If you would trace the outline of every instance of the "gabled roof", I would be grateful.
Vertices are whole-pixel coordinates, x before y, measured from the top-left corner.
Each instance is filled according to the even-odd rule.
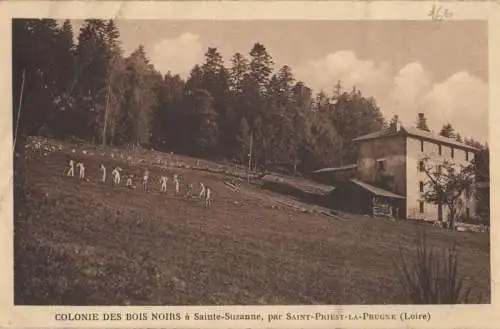
[[[449,145],[459,148],[472,151],[478,151],[480,150],[464,143],[459,142],[452,138],[448,138],[434,133],[425,131],[417,128],[411,127],[401,127],[400,131],[396,131],[392,128],[387,128],[383,130],[364,135],[353,139],[353,141],[361,141],[393,136],[401,136],[403,135],[415,137],[431,141],[438,143]]]
[[[357,164],[350,164],[352,165],[341,166],[343,167],[338,167],[324,168],[316,170],[312,172],[313,174],[327,172],[335,172],[342,171],[346,170],[355,169],[357,168]]]
[[[370,192],[375,195],[380,196],[391,198],[401,199],[405,199],[405,197],[391,192],[371,185],[361,181],[357,179],[350,179],[349,181]]]

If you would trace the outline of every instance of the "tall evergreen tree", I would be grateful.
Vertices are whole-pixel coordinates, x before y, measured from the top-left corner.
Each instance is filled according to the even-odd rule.
[[[62,76],[59,60],[65,58],[67,54],[62,46],[63,35],[56,21],[52,19],[14,19],[12,32],[13,88],[13,102],[14,108],[13,119],[13,133],[16,129],[19,125],[18,134],[50,134],[50,124],[60,102],[60,91],[62,83]],[[21,105],[21,90],[23,90],[23,99]],[[23,87],[23,71],[25,80]]]
[[[230,61],[232,65],[230,71],[230,89],[233,95],[239,95],[243,90],[243,85],[245,78],[248,74],[249,64],[247,59],[240,53],[235,53]]]
[[[113,20],[109,20],[106,24],[104,37],[108,63],[107,68],[106,83],[104,89],[100,92],[105,94],[105,102],[101,111],[100,110],[99,127],[101,134],[101,141],[103,145],[109,144],[113,144],[118,125],[119,119],[121,115],[121,107],[125,94],[125,62],[122,56],[123,52],[121,46],[119,30]]]
[[[154,110],[158,100],[156,92],[156,85],[161,78],[151,65],[145,53],[143,46],[139,46],[125,61],[126,69],[125,86],[126,90],[124,100],[122,104],[120,127],[120,142],[135,145],[149,143],[152,129],[152,121]]]
[[[251,82],[256,84],[260,92],[263,93],[269,81],[269,79],[272,73],[272,67],[274,63],[271,56],[267,51],[263,44],[259,43],[255,43],[253,47],[250,52],[250,56],[251,58],[249,66],[249,77]]]
[[[72,129],[77,123],[73,121],[72,112],[75,106],[74,91],[75,86],[74,67],[75,62],[74,57],[75,46],[73,40],[73,29],[69,20],[65,20],[59,29],[58,34],[58,40],[53,50],[55,58],[57,56],[58,67],[55,72],[57,75],[57,84],[55,94],[54,108],[47,121],[49,128],[51,134],[57,137],[64,137],[70,134]],[[60,124],[60,122],[65,122],[65,124]]]
[[[353,139],[361,135],[369,133],[383,129],[385,125],[385,120],[378,106],[373,98],[365,98],[358,89],[353,88],[350,93],[344,92],[337,98],[332,106],[333,112],[331,118],[335,127],[337,132],[343,137],[342,157],[344,163],[351,163],[355,161],[357,152],[352,142]]]
[[[87,19],[84,23],[80,30],[78,38],[78,44],[76,48],[76,65],[75,74],[78,78],[77,83],[78,88],[76,92],[77,104],[76,121],[81,123],[74,129],[78,129],[75,133],[78,137],[85,138],[94,142],[101,136],[99,120],[102,116],[102,112],[106,99],[106,83],[108,75],[109,58],[109,54],[106,47],[105,33],[106,27],[106,21],[99,19]]]
[[[152,131],[153,135],[152,141],[155,145],[157,149],[166,150],[170,149],[177,151],[187,149],[186,133],[188,129],[185,106],[185,83],[179,75],[173,75],[169,72],[164,77],[160,88],[158,91],[158,105],[155,109]]]
[[[190,107],[190,125],[192,134],[191,137],[191,150],[199,154],[211,154],[216,148],[218,140],[217,114],[213,107],[214,102],[213,98],[209,92],[202,89],[197,89],[192,96]]]
[[[230,146],[231,134],[234,134],[234,124],[237,122],[231,122],[232,118],[230,111],[231,111],[229,104],[229,91],[230,79],[228,70],[224,66],[223,60],[217,48],[209,48],[205,54],[205,62],[201,68],[203,76],[201,88],[209,92],[214,101],[213,107],[217,115],[217,126],[219,130],[220,137],[219,154],[229,155],[228,149]]]

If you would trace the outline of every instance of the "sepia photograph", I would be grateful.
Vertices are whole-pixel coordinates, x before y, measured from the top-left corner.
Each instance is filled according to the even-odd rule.
[[[294,20],[127,19],[88,18],[15,18],[11,19],[13,179],[13,305],[76,306],[347,305],[491,304],[489,81],[488,21],[484,20]]]

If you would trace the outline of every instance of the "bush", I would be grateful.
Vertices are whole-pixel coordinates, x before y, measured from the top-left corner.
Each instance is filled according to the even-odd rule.
[[[399,250],[399,258],[394,260],[394,264],[399,283],[403,294],[406,295],[410,303],[417,304],[454,304],[467,303],[472,288],[465,288],[463,277],[460,277],[458,271],[458,260],[455,241],[451,244],[449,248],[442,253],[435,253],[433,249],[428,247],[425,232],[418,231],[416,239],[416,251],[413,263],[407,260],[401,248]]]

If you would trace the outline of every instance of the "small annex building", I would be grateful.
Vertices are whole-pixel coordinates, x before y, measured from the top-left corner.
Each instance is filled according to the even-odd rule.
[[[399,211],[403,208],[405,197],[377,187],[361,181],[357,179],[353,178],[338,183],[335,189],[329,195],[330,204],[336,209],[348,212],[355,213],[365,214],[378,217],[388,217],[399,218]]]

